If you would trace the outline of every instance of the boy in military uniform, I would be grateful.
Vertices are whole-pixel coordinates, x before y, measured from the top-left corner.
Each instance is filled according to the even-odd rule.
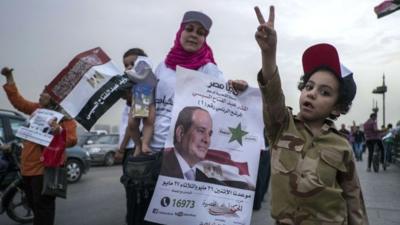
[[[356,170],[351,146],[347,139],[338,132],[332,121],[341,115],[347,113],[355,96],[356,88],[351,72],[341,65],[337,51],[331,44],[319,44],[312,46],[305,51],[302,58],[304,74],[300,81],[299,88],[301,92],[299,101],[300,111],[297,115],[292,114],[291,109],[285,106],[285,101],[276,61],[277,36],[274,27],[274,9],[271,5],[268,22],[265,21],[258,7],[254,8],[260,24],[255,34],[262,56],[262,69],[257,76],[263,99],[264,124],[268,132],[267,137],[271,145],[271,213],[277,224],[300,225],[328,225],[368,224],[364,202],[359,181]]]

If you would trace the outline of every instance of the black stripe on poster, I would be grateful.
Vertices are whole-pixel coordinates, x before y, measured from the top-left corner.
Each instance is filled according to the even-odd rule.
[[[89,131],[99,118],[121,97],[125,89],[129,87],[131,84],[128,77],[125,75],[118,75],[113,77],[105,84],[90,98],[86,104],[75,118],[85,129]]]

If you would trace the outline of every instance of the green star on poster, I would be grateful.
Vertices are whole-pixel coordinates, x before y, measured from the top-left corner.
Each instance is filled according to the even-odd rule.
[[[229,141],[229,143],[234,141],[236,140],[241,146],[242,144],[242,140],[243,136],[247,135],[249,133],[241,129],[241,124],[240,122],[236,128],[228,127],[232,135]]]

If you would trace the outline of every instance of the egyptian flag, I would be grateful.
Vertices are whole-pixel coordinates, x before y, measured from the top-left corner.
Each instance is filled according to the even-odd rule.
[[[203,173],[207,175],[208,177],[212,177],[225,183],[229,186],[237,186],[234,184],[246,184],[246,189],[255,189],[255,179],[250,176],[249,168],[247,162],[243,162],[236,160],[232,159],[230,153],[224,151],[209,149],[207,153],[206,158],[198,164]]]
[[[125,89],[130,86],[129,78],[121,72],[105,53],[102,49],[98,47],[79,54],[60,72],[46,88],[48,92],[57,103],[59,103],[70,116],[75,118],[85,129],[89,130],[95,123],[120,97]]]
[[[378,19],[394,12],[400,9],[400,0],[386,0],[374,8],[374,10],[377,15],[377,17]]]

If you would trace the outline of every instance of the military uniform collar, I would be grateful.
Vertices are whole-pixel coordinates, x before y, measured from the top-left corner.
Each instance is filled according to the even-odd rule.
[[[337,129],[333,121],[326,119],[322,127],[321,128],[321,134],[326,134],[330,132],[330,131],[334,132],[338,134],[340,134]],[[311,129],[304,121],[300,119],[298,115],[293,115],[294,120],[302,124],[306,130],[312,134]]]

